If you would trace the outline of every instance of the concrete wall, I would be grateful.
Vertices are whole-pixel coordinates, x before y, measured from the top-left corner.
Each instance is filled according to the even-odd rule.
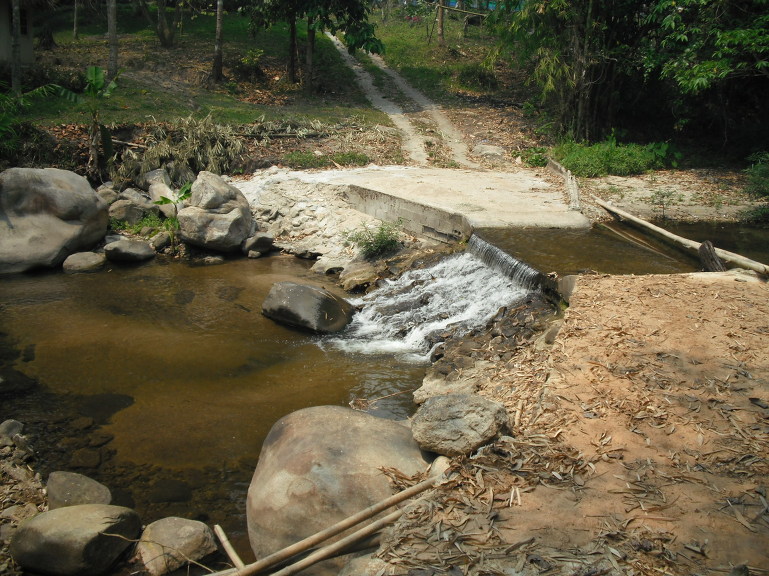
[[[400,219],[404,230],[443,242],[466,240],[472,233],[472,228],[463,215],[416,203],[405,199],[393,197],[379,192],[354,185],[348,185],[346,189],[346,199],[355,209],[384,221],[396,222]]]
[[[11,0],[0,0],[0,63],[10,63],[11,59],[11,53],[12,23]],[[23,64],[30,64],[34,62],[33,45],[33,33],[29,10],[23,7],[22,8],[23,15],[21,20],[26,21],[26,35],[22,29],[21,48],[21,60]]]

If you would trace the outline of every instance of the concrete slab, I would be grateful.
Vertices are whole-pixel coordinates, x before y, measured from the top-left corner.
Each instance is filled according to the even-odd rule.
[[[420,205],[463,216],[472,228],[496,227],[519,227],[586,228],[591,222],[580,212],[569,209],[559,188],[529,172],[500,172],[395,166],[389,167],[368,166],[364,168],[315,172],[290,172],[291,177],[302,181],[363,188]]]

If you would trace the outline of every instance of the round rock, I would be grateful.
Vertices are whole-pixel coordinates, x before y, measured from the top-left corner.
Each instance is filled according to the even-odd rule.
[[[26,521],[18,527],[11,540],[10,553],[13,558],[25,571],[60,576],[95,576],[105,573],[108,569],[139,534],[141,529],[141,522],[137,513],[129,508],[96,504],[74,505],[42,513]]]
[[[151,523],[144,530],[140,541],[137,547],[137,554],[142,561],[148,573],[152,576],[159,576],[173,571],[193,561],[199,560],[216,551],[217,547],[211,529],[201,522],[177,517],[168,517]]]
[[[104,249],[107,260],[114,262],[139,262],[155,257],[155,250],[146,242],[138,240],[123,239],[118,241],[107,244]]]
[[[78,252],[67,257],[63,264],[63,270],[67,273],[71,273],[90,272],[100,270],[104,265],[106,261],[106,257],[103,253],[87,252]]]

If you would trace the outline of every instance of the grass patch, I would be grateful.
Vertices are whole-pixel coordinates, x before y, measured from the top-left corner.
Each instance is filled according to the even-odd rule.
[[[345,233],[346,239],[360,248],[365,258],[370,259],[387,255],[396,251],[399,246],[398,236],[403,222],[399,220],[396,222],[381,222],[378,227],[373,227],[366,225],[357,230]]]
[[[571,141],[567,141],[560,144],[553,149],[554,156],[577,177],[599,177],[609,175],[625,176],[645,173],[650,170],[663,168],[665,163],[656,150],[655,145],[627,144],[619,144],[614,139],[590,145]]]
[[[355,166],[364,166],[370,163],[370,158],[365,154],[354,152],[339,152],[328,155],[324,154],[317,154],[312,151],[294,151],[286,154],[283,158],[283,163],[288,166],[294,169],[302,169],[325,168],[333,167],[337,165],[346,167]]]
[[[750,167],[745,170],[748,180],[744,190],[753,196],[765,197],[769,196],[769,152],[759,152],[748,158],[752,163]]]
[[[155,229],[159,229],[163,227],[163,221],[157,213],[149,213],[135,224],[131,224],[125,221],[112,218],[110,218],[109,224],[109,228],[114,231],[125,231],[135,235],[139,235],[143,229],[148,228]]]

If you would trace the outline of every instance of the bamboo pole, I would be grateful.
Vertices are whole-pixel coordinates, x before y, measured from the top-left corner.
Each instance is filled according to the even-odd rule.
[[[690,250],[698,252],[701,244],[697,242],[676,235],[664,229],[615,207],[599,198],[592,196],[593,200],[600,206],[612,214],[622,219],[625,219],[656,234]],[[769,275],[769,266],[742,256],[716,247],[715,252],[721,259],[737,267],[748,269],[764,275]]]
[[[214,526],[214,531],[220,541],[225,552],[233,564],[238,568],[242,568],[246,566],[232,546],[226,534],[219,524]]]
[[[332,557],[344,550],[349,546],[377,532],[392,522],[398,519],[402,514],[402,510],[398,509],[392,513],[355,532],[340,540],[316,551],[300,561],[284,568],[271,576],[291,576],[321,561]]]
[[[321,531],[249,565],[215,573],[208,576],[251,576],[263,571],[315,546],[320,543],[348,529],[405,500],[434,486],[444,476],[438,476],[424,481],[385,499]],[[367,529],[362,529],[355,533],[361,532]],[[370,526],[375,526],[376,522]]]

